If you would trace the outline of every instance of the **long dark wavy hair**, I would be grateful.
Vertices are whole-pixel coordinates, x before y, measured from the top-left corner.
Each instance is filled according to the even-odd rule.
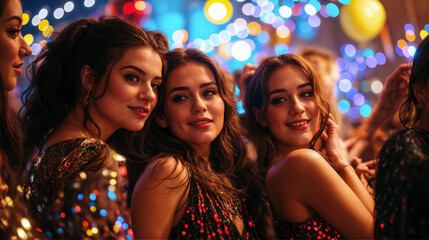
[[[25,138],[24,143],[27,158],[32,156],[36,149],[41,149],[49,134],[63,122],[67,115],[86,94],[81,82],[81,70],[83,66],[89,65],[93,71],[95,79],[94,90],[98,87],[104,74],[108,80],[113,66],[122,57],[129,48],[136,47],[148,47],[158,53],[162,60],[167,49],[167,43],[161,33],[147,31],[135,24],[116,17],[102,17],[98,18],[90,18],[77,20],[66,27],[59,33],[55,34],[52,41],[48,42],[30,66],[32,75],[30,87],[23,94],[23,122]],[[91,117],[86,106],[84,110],[84,122],[82,127],[87,130],[89,121],[97,127]],[[100,96],[90,96],[94,99],[102,98],[108,86],[108,82]]]
[[[238,193],[244,194],[248,200],[246,200],[249,212],[258,222],[258,216],[262,216],[264,206],[261,196],[261,185],[255,176],[255,172],[246,158],[246,151],[241,138],[233,92],[230,86],[232,79],[228,78],[226,72],[208,55],[196,49],[174,49],[167,54],[167,67],[164,73],[158,104],[149,118],[143,130],[131,142],[123,142],[124,145],[141,146],[141,148],[135,149],[133,154],[127,156],[127,160],[132,159],[136,161],[128,161],[128,172],[130,180],[129,193],[130,198],[136,182],[144,169],[151,161],[156,161],[167,156],[173,157],[178,161],[184,161],[199,180],[200,184],[223,198],[229,198]],[[195,62],[203,64],[211,70],[215,78],[219,93],[224,102],[225,110],[223,127],[218,137],[212,142],[209,159],[205,160],[190,146],[172,134],[168,128],[163,128],[156,123],[155,119],[163,114],[164,106],[166,99],[166,81],[174,81],[170,76],[173,70],[191,62]]]
[[[424,103],[414,95],[414,88],[424,88],[427,86],[429,78],[429,38],[425,38],[419,45],[414,56],[413,62],[409,79],[408,94],[405,100],[400,109],[399,115],[401,122],[404,127],[416,127],[420,120],[422,113],[423,108],[420,106]]]
[[[245,93],[244,103],[246,118],[245,122],[248,138],[255,143],[257,152],[257,164],[262,176],[264,177],[276,156],[276,150],[275,140],[269,129],[261,125],[257,122],[256,117],[253,113],[253,108],[259,109],[264,112],[268,104],[268,81],[274,72],[289,65],[293,65],[299,68],[305,75],[310,82],[313,88],[313,98],[320,110],[320,120],[319,124],[320,128],[313,137],[310,142],[309,147],[314,149],[316,143],[323,131],[326,125],[329,115],[330,110],[328,101],[322,91],[316,74],[310,65],[300,56],[293,54],[284,54],[279,56],[275,56],[265,59],[260,66],[256,69],[255,74],[248,84]]]
[[[8,92],[5,88],[3,80],[0,74],[0,159],[2,159],[2,165],[0,168],[0,173],[2,178],[9,187],[9,194],[14,196],[15,190],[15,186],[19,183],[17,178],[23,170],[25,163],[24,158],[22,153],[21,130],[18,119],[15,112],[8,107]],[[2,16],[5,7],[10,0],[5,0],[0,2],[0,16]]]

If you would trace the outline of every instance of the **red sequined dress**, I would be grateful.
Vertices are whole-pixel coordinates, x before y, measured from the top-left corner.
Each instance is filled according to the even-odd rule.
[[[271,209],[273,214],[274,222],[276,233],[278,238],[283,239],[344,239],[337,231],[324,220],[321,216],[316,213],[311,218],[306,221],[302,223],[292,223],[288,222],[280,217],[272,207]]]
[[[170,232],[170,239],[260,239],[258,230],[246,210],[245,198],[237,198],[232,201],[224,201],[216,194],[210,191],[200,184],[196,176],[188,168],[189,178],[189,185],[190,189],[189,194],[189,198],[184,216],[180,222]],[[244,229],[241,236],[239,232],[231,219],[231,215],[239,215],[243,220]]]
[[[27,183],[24,188],[25,199],[35,234],[42,238],[93,239],[132,239],[133,235],[130,225],[130,219],[129,210],[126,205],[126,188],[128,184],[125,165],[123,159],[110,150],[109,146],[100,140],[85,138],[79,138],[59,142],[52,145],[34,159],[28,174]]]

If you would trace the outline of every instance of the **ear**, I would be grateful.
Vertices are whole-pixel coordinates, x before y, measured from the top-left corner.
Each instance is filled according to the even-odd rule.
[[[255,115],[256,120],[261,126],[266,127],[267,127],[267,125],[263,116],[262,111],[262,110],[256,107],[253,107],[252,110],[254,117]]]
[[[93,71],[89,65],[86,65],[82,67],[80,77],[81,75],[81,83],[85,90],[89,92],[93,90],[93,87],[95,80],[94,72]]]
[[[157,116],[155,119],[156,122],[160,127],[165,128],[167,127],[167,122],[165,118],[165,115],[162,114],[161,116]]]

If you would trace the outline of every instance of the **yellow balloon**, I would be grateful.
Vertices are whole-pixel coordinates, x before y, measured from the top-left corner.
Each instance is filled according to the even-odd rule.
[[[386,19],[386,15],[385,10],[382,4],[377,0],[353,0],[347,5],[342,5],[339,17],[341,27],[347,36],[354,40],[358,42],[365,42],[369,41],[378,35],[383,27],[385,23]]]

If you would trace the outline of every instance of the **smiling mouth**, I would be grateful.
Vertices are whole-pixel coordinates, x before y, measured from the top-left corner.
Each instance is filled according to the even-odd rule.
[[[308,121],[303,121],[297,122],[286,124],[287,126],[292,127],[299,127],[304,125],[308,123],[309,123],[310,120],[306,120]]]
[[[212,121],[204,120],[206,121],[201,121],[189,123],[188,124],[192,126],[197,126],[209,123]]]
[[[148,113],[148,110],[143,108],[133,107],[128,107],[131,109],[138,112],[144,113]]]

